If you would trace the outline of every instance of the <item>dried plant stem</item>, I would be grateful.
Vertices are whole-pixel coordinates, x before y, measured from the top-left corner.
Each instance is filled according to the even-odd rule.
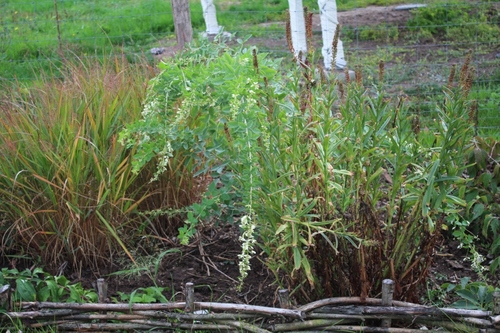
[[[63,57],[62,42],[60,26],[60,18],[57,4],[57,0],[54,0],[54,5],[56,24],[57,33],[58,43],[58,48],[59,54],[62,58]]]
[[[384,80],[385,72],[385,64],[384,60],[380,60],[379,63],[379,83],[382,84]]]
[[[338,51],[338,41],[339,43],[341,25],[339,24],[337,24],[332,43],[332,67],[331,65],[332,70],[334,70],[336,65],[336,59]]]

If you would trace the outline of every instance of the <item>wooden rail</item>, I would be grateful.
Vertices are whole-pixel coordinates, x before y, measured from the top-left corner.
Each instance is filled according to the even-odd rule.
[[[278,291],[280,308],[242,304],[237,304],[210,302],[196,302],[194,298],[194,285],[190,283],[186,284],[186,302],[143,304],[126,304],[104,303],[106,296],[106,285],[102,279],[97,282],[100,303],[86,303],[22,302],[14,305],[19,311],[0,312],[0,329],[13,329],[12,322],[21,321],[25,327],[34,328],[57,326],[58,331],[71,332],[113,332],[121,330],[168,332],[175,330],[189,330],[247,332],[261,333],[280,332],[350,332],[421,333],[424,328],[426,332],[459,332],[500,333],[500,293],[494,293],[494,311],[486,311],[433,307],[392,300],[394,283],[390,280],[383,280],[382,299],[369,298],[362,301],[359,297],[344,297],[324,299],[295,308],[291,306],[287,290]]]

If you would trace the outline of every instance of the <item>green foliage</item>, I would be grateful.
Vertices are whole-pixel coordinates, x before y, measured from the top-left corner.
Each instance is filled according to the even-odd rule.
[[[449,1],[451,2],[430,4],[429,6],[419,8],[414,11],[414,14],[407,23],[410,31],[415,31],[422,38],[437,37],[441,37],[451,41],[462,42],[465,40],[474,40],[486,43],[494,43],[500,31],[500,28],[494,23],[499,19],[491,14],[496,12],[492,4],[486,3],[478,5],[474,5],[458,1]]]
[[[470,277],[465,277],[460,280],[460,285],[448,283],[443,284],[441,287],[447,293],[454,292],[460,299],[454,302],[451,306],[457,308],[475,310],[493,311],[494,305],[493,294],[496,292],[500,292],[500,288],[496,288],[483,282],[470,282]]]
[[[11,269],[3,268],[0,272],[0,285],[10,284],[14,290],[12,302],[27,301],[32,302],[37,301],[41,302],[45,301],[58,302],[73,302],[82,303],[97,302],[98,297],[96,292],[92,290],[85,290],[80,283],[72,284],[63,276],[53,276],[45,272],[41,269],[37,268],[32,271],[28,269],[20,272],[16,269]]]
[[[174,155],[179,154],[190,161],[188,173],[207,173],[221,184],[209,186],[209,194],[191,209],[186,227],[181,229],[182,236],[190,236],[189,230],[210,218],[210,212],[217,211],[217,188],[226,188],[225,193],[240,205],[242,226],[240,268],[244,278],[255,239],[268,257],[266,262],[279,278],[284,272],[284,283],[302,290],[302,295],[318,296],[362,294],[366,296],[379,290],[381,278],[392,277],[398,285],[397,298],[413,299],[430,265],[432,251],[446,216],[457,212],[466,203],[453,194],[453,189],[466,181],[462,178],[473,125],[468,116],[470,109],[466,97],[471,81],[462,78],[457,89],[445,90],[444,103],[435,110],[439,120],[431,131],[418,131],[418,119],[408,114],[402,98],[391,102],[380,88],[370,95],[358,82],[344,85],[338,81],[329,81],[305,64],[280,73],[280,63],[254,51],[243,49],[233,50],[222,44],[211,45],[203,43],[176,59],[162,64],[163,72],[151,82],[143,113],[143,119],[127,127],[120,138],[131,148],[138,144],[134,160],[137,170],[155,156],[159,157],[158,176],[168,169]],[[464,66],[461,76],[469,78],[468,66]]]
[[[179,59],[165,62],[160,65],[162,73],[151,82],[142,115],[142,120],[130,125],[121,133],[120,138],[129,148],[137,146],[137,151],[134,156],[134,170],[138,171],[155,156],[159,162],[156,176],[172,171],[169,177],[176,179],[209,173],[213,180],[204,198],[191,206],[188,213],[186,226],[180,229],[181,240],[185,243],[194,233],[195,228],[200,221],[208,221],[214,216],[232,219],[236,211],[241,210],[236,201],[241,192],[231,188],[235,178],[231,173],[223,172],[229,163],[234,168],[239,166],[233,162],[241,163],[241,154],[237,159],[229,154],[239,154],[229,150],[229,144],[233,145],[241,152],[245,147],[245,143],[232,139],[232,132],[242,133],[242,125],[254,120],[246,116],[243,112],[247,107],[256,108],[256,98],[248,95],[252,86],[256,84],[256,75],[252,65],[253,60],[251,51],[232,51],[222,43],[213,46],[203,40],[201,45],[193,47]],[[260,54],[258,59],[262,62],[261,71],[271,77],[276,71],[264,65],[272,62]],[[177,160],[185,161],[176,169],[170,166]]]
[[[498,134],[498,129],[500,126],[500,119],[498,116],[498,111],[500,107],[500,86],[491,84],[489,85],[475,85],[473,90],[471,91],[470,98],[478,101],[478,121],[479,135],[482,137],[491,137],[497,140],[500,140],[500,136]],[[492,75],[491,80],[494,81],[499,79]]]
[[[477,256],[475,248],[475,243],[480,242],[489,252],[495,258],[489,266],[490,272],[493,276],[500,265],[500,222],[499,218],[500,210],[500,192],[498,186],[500,183],[500,167],[498,163],[500,156],[500,147],[495,139],[476,137],[473,142],[474,144],[474,149],[469,156],[469,163],[468,172],[471,178],[469,182],[460,187],[458,191],[459,196],[464,199],[468,204],[462,214],[461,222],[455,223],[454,226],[453,236],[460,240],[463,246],[470,249],[473,255]]]
[[[149,287],[145,288],[139,288],[135,290],[130,294],[123,293],[118,291],[119,299],[115,299],[116,302],[127,302],[131,305],[135,303],[168,303],[168,301],[162,293],[168,290],[167,288],[155,287]]]
[[[398,27],[394,26],[379,25],[377,26],[371,26],[363,27],[359,28],[359,40],[364,41],[375,41],[390,42],[398,40],[399,34]]]
[[[241,214],[241,207],[238,207],[238,197],[234,190],[233,191],[229,185],[228,175],[220,174],[221,179],[212,181],[206,190],[200,201],[194,203],[187,208],[186,220],[183,226],[178,229],[179,233],[179,239],[182,244],[186,245],[195,234],[200,221],[211,222],[218,224],[230,223],[234,222],[234,216]],[[219,185],[226,184],[226,186],[217,186]]]

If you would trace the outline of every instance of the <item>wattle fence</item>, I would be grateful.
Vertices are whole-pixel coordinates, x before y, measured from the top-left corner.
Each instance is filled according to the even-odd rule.
[[[390,280],[383,280],[382,299],[351,297],[329,298],[296,307],[291,306],[287,290],[280,290],[278,296],[280,308],[242,304],[235,304],[211,302],[197,302],[194,298],[194,284],[186,283],[186,300],[182,302],[143,304],[90,303],[86,304],[72,303],[24,302],[9,305],[17,311],[0,312],[0,327],[5,331],[15,332],[13,324],[22,322],[22,326],[28,328],[39,328],[56,327],[58,332],[111,332],[122,331],[145,332],[194,331],[216,331],[266,333],[275,332],[384,332],[388,333],[453,332],[500,333],[500,292],[494,295],[494,311],[488,311],[433,307],[392,300],[394,283]],[[98,282],[99,300],[103,302],[106,298],[106,285],[101,278]]]

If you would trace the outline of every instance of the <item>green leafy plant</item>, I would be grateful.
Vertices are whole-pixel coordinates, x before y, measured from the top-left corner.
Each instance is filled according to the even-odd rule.
[[[254,67],[254,58],[251,50],[231,50],[221,40],[214,45],[202,40],[201,45],[194,45],[178,59],[160,64],[162,73],[151,82],[141,121],[129,125],[121,134],[121,141],[131,148],[137,147],[134,157],[134,170],[138,171],[152,159],[156,158],[158,168],[156,176],[167,174],[169,179],[178,179],[191,178],[197,175],[208,175],[212,180],[204,197],[189,207],[185,226],[180,228],[181,242],[186,243],[193,236],[197,226],[205,222],[209,222],[214,215],[220,219],[225,215],[232,220],[236,212],[244,210],[241,198],[247,194],[239,188],[237,171],[246,170],[244,166],[250,165],[248,159],[248,142],[245,138],[252,135],[252,143],[258,136],[260,124],[258,119],[264,119],[265,114],[257,108],[258,98],[258,76]],[[277,62],[258,55],[261,73],[271,77],[277,72],[270,65],[277,66]],[[180,166],[173,169],[172,164],[179,160],[186,161]]]
[[[149,287],[145,288],[139,288],[135,290],[130,294],[123,293],[118,291],[119,298],[114,301],[129,302],[129,304],[140,303],[168,303],[168,301],[162,293],[167,290],[167,288],[155,287]]]
[[[79,303],[86,302],[96,302],[98,297],[96,291],[84,289],[80,283],[72,284],[65,276],[54,276],[49,274],[38,268],[31,270],[27,269],[22,271],[15,269],[2,268],[0,272],[0,285],[4,285],[9,284],[14,289],[13,298],[13,302],[26,301],[30,301],[75,302]]]
[[[489,14],[495,11],[491,4],[487,3],[477,6],[472,6],[469,4],[458,1],[451,1],[446,3],[438,3],[416,9],[407,23],[410,31],[414,31],[423,38],[433,38],[437,37],[459,42],[466,40],[473,39],[488,43],[494,42],[499,31],[498,26],[494,23],[497,18]],[[474,29],[471,29],[468,23],[474,23]],[[456,39],[460,36],[459,40]]]
[[[456,285],[457,284],[445,283],[440,287],[448,293],[453,291],[460,299],[454,302],[451,306],[464,309],[491,311],[495,307],[493,296],[494,292],[500,292],[500,288],[489,285],[483,282],[470,282],[470,277],[465,277],[460,280],[460,284]]]
[[[457,194],[466,201],[467,205],[460,217],[462,219],[454,225],[453,236],[460,240],[464,247],[470,249],[475,259],[478,255],[475,244],[479,242],[494,258],[489,266],[490,272],[493,276],[500,265],[500,222],[499,218],[500,210],[500,193],[498,187],[500,180],[500,170],[499,159],[500,147],[495,139],[491,138],[487,138],[475,137],[473,141],[474,147],[473,151],[469,154],[469,163],[468,172],[471,178],[468,183],[460,187]],[[478,270],[482,271],[485,267],[475,264]],[[485,261],[483,257],[481,261]]]
[[[151,84],[141,121],[129,126],[122,134],[122,141],[132,147],[138,144],[134,162],[139,167],[155,156],[160,157],[158,175],[165,170],[174,154],[185,154],[193,163],[192,173],[210,173],[210,177],[219,181],[188,215],[188,224],[180,230],[185,236],[202,222],[209,220],[219,202],[214,199],[217,187],[228,189],[225,193],[239,204],[243,251],[240,257],[240,269],[243,280],[255,243],[269,256],[266,261],[280,283],[296,290],[306,299],[319,296],[355,294],[367,296],[379,291],[381,278],[391,277],[397,282],[397,298],[414,299],[431,263],[431,254],[447,215],[454,213],[466,203],[453,194],[453,189],[466,181],[462,177],[474,123],[468,116],[470,109],[466,97],[471,85],[470,56],[462,69],[458,87],[445,88],[445,102],[436,109],[439,120],[431,130],[419,131],[419,118],[408,114],[403,97],[391,102],[384,93],[382,79],[373,95],[363,88],[361,72],[356,73],[356,82],[342,83],[313,68],[314,59],[309,59],[278,74],[280,64],[253,50],[228,48],[221,44],[211,45],[202,43],[176,59],[162,64],[163,71]]]

